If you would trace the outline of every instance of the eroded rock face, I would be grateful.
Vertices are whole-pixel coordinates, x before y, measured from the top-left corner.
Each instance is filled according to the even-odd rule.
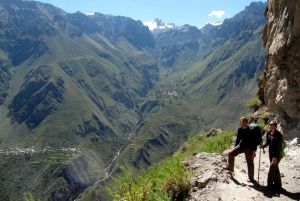
[[[287,134],[286,136],[290,138],[294,136],[299,136],[300,126],[300,43],[300,0],[269,0],[265,13],[267,20],[263,34],[263,42],[268,54],[264,71],[264,80],[259,86],[263,93],[263,98],[270,112],[273,112],[279,115],[279,119],[283,133]]]

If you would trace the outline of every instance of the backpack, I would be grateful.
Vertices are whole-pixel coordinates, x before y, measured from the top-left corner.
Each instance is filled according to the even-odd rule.
[[[251,123],[249,126],[251,131],[252,130],[255,134],[255,135],[261,137],[263,133],[262,134],[262,130],[260,126],[261,125],[259,125],[255,123]]]
[[[256,123],[252,123],[249,125],[250,129],[254,130],[255,133],[261,136],[262,136],[262,131],[261,127],[257,124]]]
[[[262,131],[261,127],[257,124],[256,123],[252,123],[248,126],[250,127],[250,132],[252,129],[252,133],[253,131],[255,135],[255,141],[257,147],[259,145],[262,144],[262,137],[261,139],[262,135]]]

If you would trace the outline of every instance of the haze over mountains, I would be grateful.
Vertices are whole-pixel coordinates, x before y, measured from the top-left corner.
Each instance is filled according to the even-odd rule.
[[[179,27],[174,26],[153,33],[141,21],[135,21],[128,17],[113,16],[96,13],[88,16],[79,12],[70,14],[51,5],[32,1],[0,0],[0,76],[1,80],[0,87],[0,171],[3,178],[0,182],[0,200],[20,199],[24,192],[30,192],[44,200],[63,200],[74,199],[89,187],[89,192],[97,192],[105,198],[104,186],[109,182],[109,176],[119,171],[120,164],[132,169],[151,165],[172,154],[191,135],[214,127],[235,129],[237,119],[248,112],[244,107],[245,102],[252,96],[252,91],[257,87],[257,75],[262,71],[265,61],[265,51],[262,45],[261,36],[266,19],[263,15],[266,3],[252,3],[233,18],[225,20],[221,25],[199,30],[197,27],[186,25]]]

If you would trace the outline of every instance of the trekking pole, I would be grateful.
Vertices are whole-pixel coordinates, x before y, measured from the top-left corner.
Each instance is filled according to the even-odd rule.
[[[259,156],[259,160],[258,171],[258,182],[257,180],[258,186],[260,186],[259,179],[260,169],[261,155],[261,149],[263,148],[260,148]]]

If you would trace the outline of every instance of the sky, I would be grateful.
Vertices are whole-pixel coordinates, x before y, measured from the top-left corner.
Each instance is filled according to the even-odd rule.
[[[185,0],[38,0],[39,2],[51,4],[69,13],[74,13],[78,11],[83,12],[81,13],[97,12],[104,14],[110,14],[116,16],[124,16],[129,17],[135,20],[139,20],[143,22],[149,22],[157,18],[159,18],[168,23],[173,23],[178,26],[181,26],[187,24],[194,26],[199,27],[208,22],[212,23],[221,22],[228,18],[231,18],[238,13],[244,10],[246,6],[249,6],[251,2],[257,2],[260,0]],[[266,0],[261,0],[262,2],[266,2]]]

